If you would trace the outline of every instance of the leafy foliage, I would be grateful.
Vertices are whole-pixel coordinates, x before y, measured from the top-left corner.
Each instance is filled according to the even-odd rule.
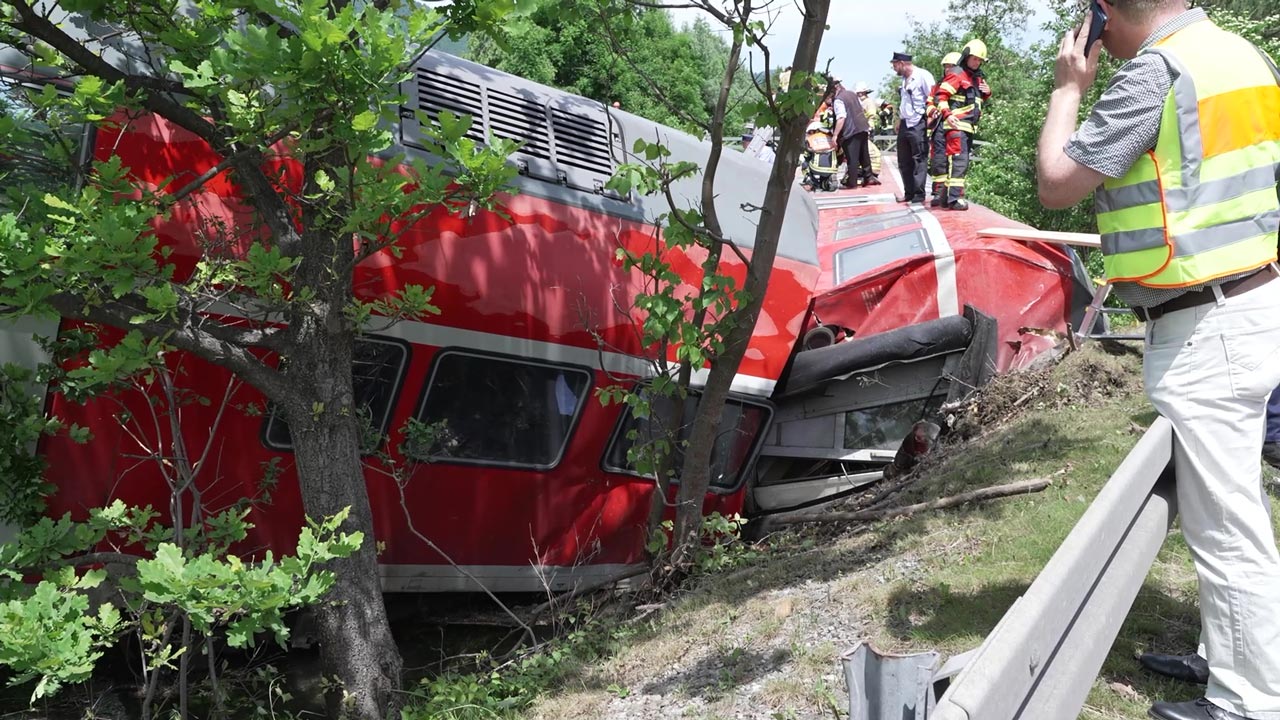
[[[42,401],[33,391],[35,374],[31,369],[12,365],[0,366],[0,524],[21,525],[34,520],[45,507],[45,498],[54,488],[41,477],[46,463],[36,453],[36,444],[41,437],[58,431],[63,426],[57,419],[44,417],[41,413]]]
[[[167,531],[152,525],[158,514],[148,508],[128,508],[118,501],[107,508],[92,510],[86,521],[44,518],[22,531],[14,541],[0,546],[0,664],[12,672],[11,685],[38,679],[31,700],[52,695],[64,685],[88,679],[106,647],[127,631],[137,633],[147,654],[147,670],[171,667],[174,660],[191,648],[172,639],[174,623],[185,621],[204,637],[223,632],[230,647],[249,647],[258,633],[269,631],[282,646],[289,637],[283,613],[318,602],[336,580],[332,572],[321,568],[332,559],[350,556],[363,541],[360,533],[339,533],[345,512],[303,529],[295,555],[249,562],[227,553],[226,545],[244,538],[248,529],[243,512],[230,511],[210,519],[202,542],[192,542],[185,549],[171,542],[153,543]],[[104,562],[133,564],[133,573],[115,580],[123,600],[120,607],[108,601],[92,606],[90,591],[102,585],[108,573],[100,569],[77,574],[75,566]],[[153,546],[150,557],[121,555],[106,557],[92,554],[93,549],[110,538],[121,544]],[[41,576],[33,586],[22,581],[29,572]]]
[[[1280,57],[1276,50],[1280,48],[1280,14],[1277,10],[1275,3],[1268,0],[1200,0],[1193,3],[1208,10],[1217,22],[1225,28],[1243,35],[1265,49],[1272,58]]]
[[[622,109],[665,125],[696,132],[712,117],[729,56],[729,46],[701,16],[685,29],[676,28],[665,10],[635,7],[624,0],[545,0],[520,23],[513,24],[503,44],[492,38],[474,38],[467,52],[472,60],[608,104],[618,102]],[[753,93],[748,72],[735,74],[731,106],[724,126],[735,137],[749,115],[741,104]]]
[[[701,531],[701,543],[692,556],[692,566],[699,573],[712,573],[734,568],[750,562],[760,555],[743,541],[741,535],[746,521],[737,514],[727,516],[715,511],[703,519]],[[650,551],[656,553],[667,545],[667,536],[674,528],[672,521],[664,521],[659,532],[654,534],[649,541]]]
[[[31,697],[32,701],[55,694],[64,684],[86,680],[107,647],[121,629],[121,616],[114,606],[104,603],[92,613],[86,591],[96,587],[105,579],[102,571],[92,571],[78,577],[70,567],[37,584],[26,597],[6,599],[0,603],[0,664],[12,672],[10,684],[22,684],[38,678]]]
[[[421,682],[410,705],[402,711],[401,720],[486,720],[496,717],[516,716],[543,694],[587,664],[617,652],[637,633],[634,626],[621,624],[593,615],[588,605],[582,604],[564,618],[569,630],[537,651],[520,655],[506,662],[488,657],[479,658],[476,669],[449,671]]]
[[[353,507],[348,538],[367,537],[372,528],[357,448],[335,460],[317,428],[345,438],[359,435],[360,413],[351,407],[350,357],[355,338],[375,318],[386,323],[433,313],[430,288],[408,286],[376,296],[355,292],[355,267],[376,255],[401,256],[406,232],[428,216],[498,210],[495,196],[517,173],[505,160],[515,147],[507,141],[465,138],[471,120],[445,114],[425,127],[428,160],[398,155],[396,125],[406,101],[399,89],[417,59],[440,35],[506,36],[505,23],[532,6],[527,0],[465,0],[441,5],[397,0],[375,3],[209,0],[178,4],[163,0],[69,0],[58,7],[91,22],[64,21],[26,0],[5,0],[0,5],[0,44],[20,52],[58,84],[37,76],[0,75],[0,177],[0,318],[53,315],[116,331],[60,376],[58,389],[72,399],[156,383],[175,348],[224,367],[274,402],[290,424],[298,457],[331,455],[298,477],[311,516],[335,516],[344,505]],[[198,634],[230,624],[237,643],[274,617],[270,608],[317,596],[319,586],[284,584],[297,568],[240,565],[211,546],[199,552],[173,512],[174,535],[156,563],[140,565],[151,605],[182,614]],[[398,682],[397,658],[378,594],[353,571],[333,581],[367,606],[365,627],[322,649],[330,672],[348,683],[359,716],[373,717]],[[114,150],[139,128],[158,128],[168,146],[147,159],[172,163],[172,177],[125,163]],[[389,659],[381,679],[340,660],[342,653],[373,645]],[[55,429],[29,419],[3,438],[5,449],[27,447],[35,435]],[[39,485],[31,483],[11,501],[15,515],[38,509]],[[371,542],[353,553],[338,543],[367,577],[377,571]],[[37,460],[6,451],[17,477],[38,476]],[[16,417],[32,409],[6,385],[2,413]],[[165,477],[186,473],[173,487],[188,487],[196,466],[190,463]],[[221,589],[239,591],[247,605],[228,608]],[[186,162],[181,146],[213,160]],[[93,128],[99,145],[86,155],[84,141]],[[331,618],[351,605],[325,605],[320,610]],[[200,500],[175,491],[174,507]],[[104,49],[102,40],[127,47],[125,55]],[[67,34],[87,26],[103,38]]]

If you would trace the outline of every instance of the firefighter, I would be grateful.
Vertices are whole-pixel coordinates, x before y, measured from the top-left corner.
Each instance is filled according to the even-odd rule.
[[[895,125],[894,118],[894,111],[892,106],[888,100],[882,100],[879,106],[878,119],[880,127],[886,131],[893,129]]]
[[[943,204],[946,193],[946,185],[949,175],[948,159],[946,151],[945,125],[940,121],[937,98],[942,82],[947,82],[950,76],[959,72],[958,67],[961,55],[959,52],[950,52],[942,57],[942,81],[932,89],[928,102],[927,113],[930,142],[930,171],[932,183],[932,194],[931,207],[937,207]]]
[[[947,160],[946,198],[939,204],[954,210],[968,210],[968,203],[965,197],[966,174],[970,163],[973,137],[981,117],[982,103],[992,94],[980,69],[987,58],[987,48],[981,40],[975,38],[965,45],[960,54],[958,71],[939,84],[935,99],[940,121],[945,133],[945,152]]]
[[[855,92],[861,102],[863,111],[867,118],[870,129],[868,140],[868,149],[870,157],[870,173],[863,181],[863,186],[878,185],[882,184],[878,177],[881,171],[881,152],[872,140],[875,133],[879,129],[878,124],[879,120],[877,103],[870,95],[870,90],[866,82],[860,81],[855,85]]]

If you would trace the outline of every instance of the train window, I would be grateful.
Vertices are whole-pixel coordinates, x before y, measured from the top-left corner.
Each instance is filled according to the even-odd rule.
[[[843,447],[850,450],[876,449],[894,451],[899,447],[918,420],[937,418],[946,397],[945,393],[934,396],[846,412]]]
[[[768,406],[744,403],[730,398],[723,408],[711,460],[711,486],[722,489],[731,489],[738,486],[744,472],[754,456],[758,441],[767,425],[772,410]],[[652,407],[648,417],[638,417],[629,411],[625,414],[607,452],[604,464],[606,470],[637,475],[645,452],[672,434],[665,429],[674,424],[662,420],[663,413]],[[685,421],[676,434],[674,467],[680,468],[683,462],[683,447],[688,439],[693,415],[697,407],[699,395],[690,395],[685,401],[684,413]]]
[[[590,369],[448,350],[440,352],[416,418],[426,427],[429,447],[406,447],[406,454],[422,461],[497,465],[547,470],[560,462],[577,418],[583,408],[593,378]]]
[[[368,421],[364,426],[367,432],[362,441],[362,451],[372,453],[386,437],[393,407],[407,366],[409,350],[405,344],[397,341],[365,337],[355,342],[353,363],[353,389],[356,406]],[[276,410],[272,409],[267,418],[263,435],[265,444],[274,449],[291,450],[293,446],[289,425]]]
[[[835,284],[839,285],[858,276],[897,260],[921,254],[931,254],[933,250],[924,231],[919,228],[910,231],[846,249],[836,254]]]
[[[41,94],[45,87],[15,81],[4,77],[0,82],[0,116],[7,127],[0,135],[4,140],[0,150],[0,210],[27,202],[30,188],[43,192],[54,192],[61,188],[77,186],[87,164],[86,154],[91,133],[90,125],[66,116],[56,109],[38,109],[28,98],[31,93]]]

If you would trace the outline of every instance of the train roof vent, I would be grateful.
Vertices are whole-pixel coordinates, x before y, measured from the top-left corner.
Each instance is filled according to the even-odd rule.
[[[484,143],[490,136],[519,142],[520,148],[510,157],[524,175],[583,191],[618,197],[603,187],[613,172],[616,158],[623,157],[622,138],[599,103],[546,88],[442,54],[428,53],[419,61],[412,93],[415,107],[435,123],[441,110],[474,117],[468,137]],[[409,121],[413,113],[406,113],[402,129],[405,143],[427,147],[417,122]]]
[[[556,160],[562,164],[583,170],[609,175],[612,171],[608,131],[603,120],[586,116],[571,114],[563,110],[552,108],[552,115],[556,146]]]
[[[512,140],[522,143],[520,153],[543,159],[551,159],[551,142],[545,108],[541,103],[529,98],[505,92],[491,87],[488,91],[489,129],[493,136]]]
[[[550,110],[557,165],[567,185],[586,191],[617,197],[613,192],[604,190],[604,185],[612,175],[615,165],[614,159],[623,155],[621,136],[610,131],[610,120],[602,106],[582,99],[565,97],[551,103]]]
[[[454,114],[473,116],[474,120],[467,137],[482,143],[486,139],[483,124],[483,94],[479,84],[466,79],[420,66],[417,70],[417,108],[436,122],[441,110],[446,110]]]

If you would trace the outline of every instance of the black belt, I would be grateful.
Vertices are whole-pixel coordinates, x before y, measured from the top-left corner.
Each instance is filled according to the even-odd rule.
[[[1216,302],[1217,298],[1212,286],[1189,292],[1161,304],[1147,308],[1134,307],[1133,311],[1139,318],[1147,322],[1153,321],[1171,312]],[[1219,287],[1223,297],[1232,297],[1243,294],[1263,285],[1275,277],[1270,268],[1266,267],[1247,276],[1222,283]]]

